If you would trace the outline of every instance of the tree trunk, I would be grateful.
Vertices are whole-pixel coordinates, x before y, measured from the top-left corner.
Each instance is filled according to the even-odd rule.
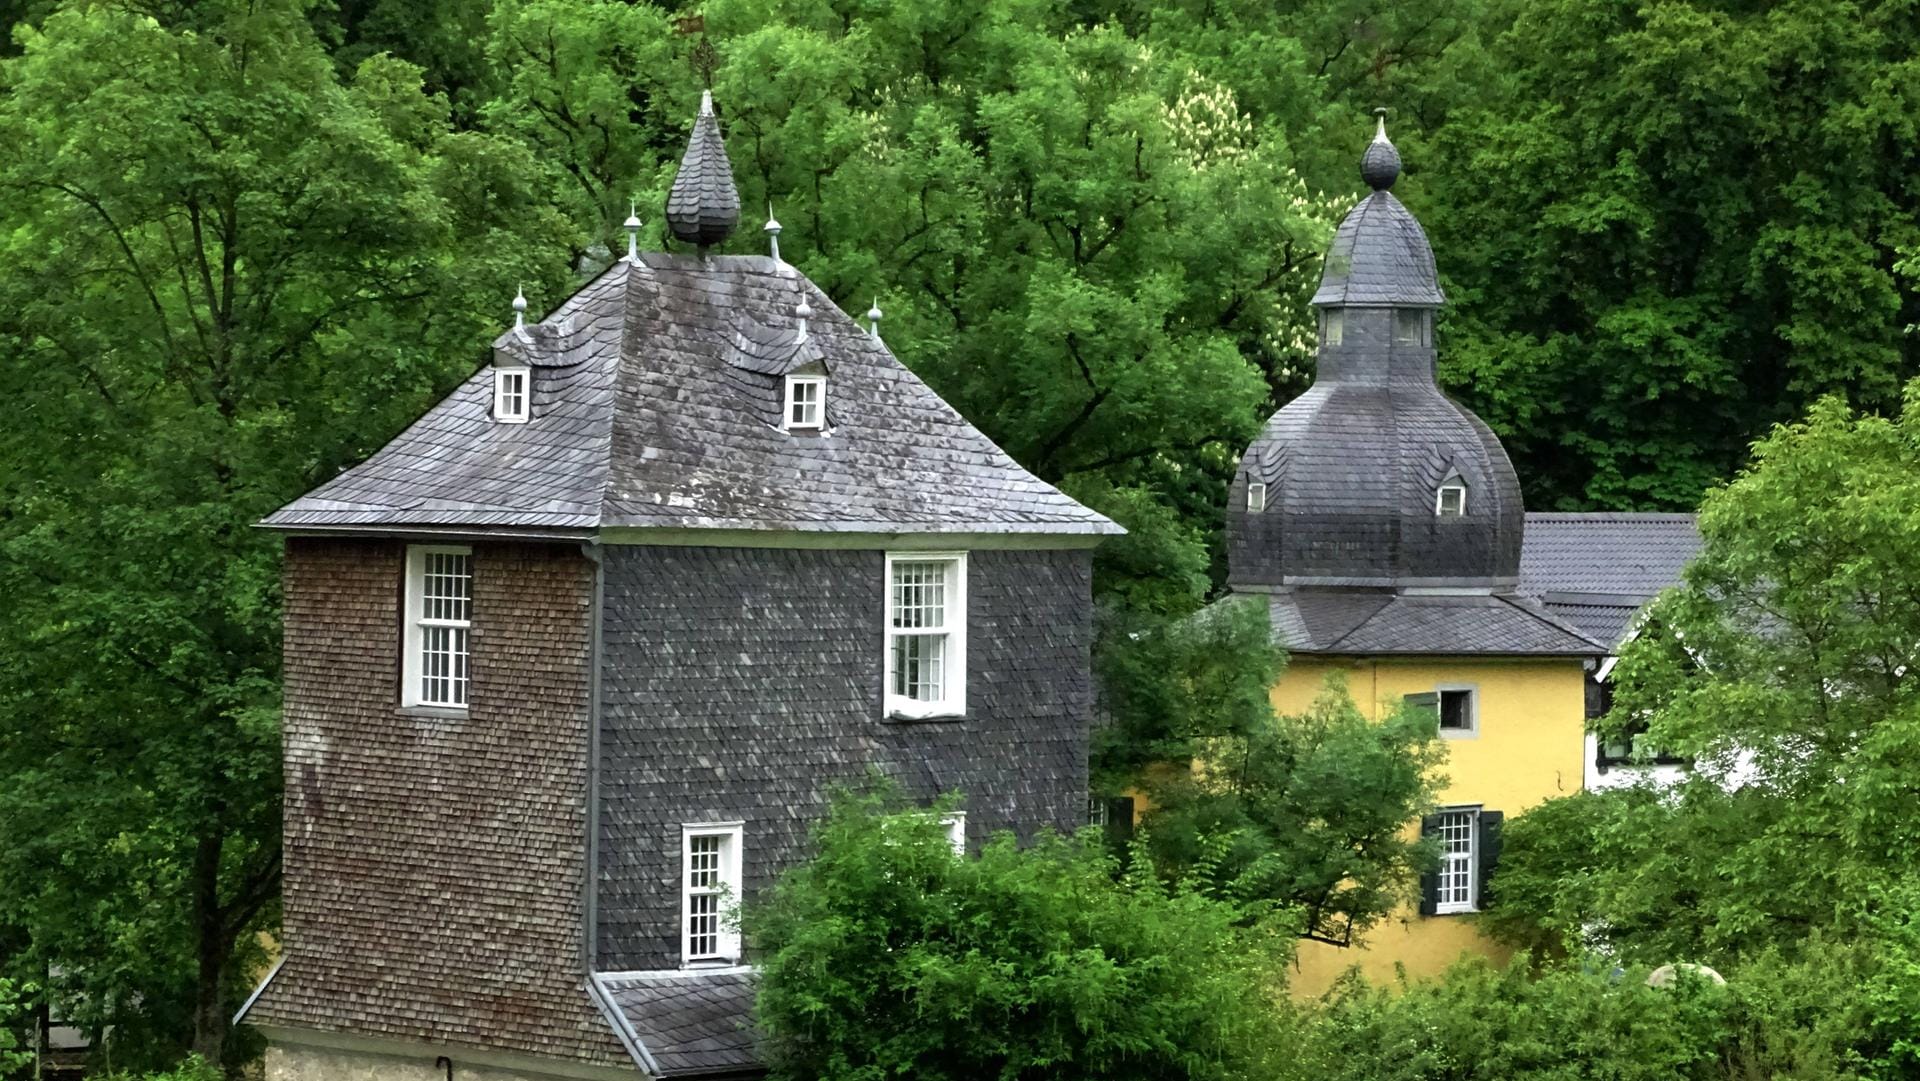
[[[219,901],[219,880],[222,838],[216,833],[201,838],[196,849],[193,872],[195,943],[197,967],[193,1020],[192,1050],[218,1068],[222,1063],[229,1022],[225,1009],[225,979],[230,946],[225,916]]]

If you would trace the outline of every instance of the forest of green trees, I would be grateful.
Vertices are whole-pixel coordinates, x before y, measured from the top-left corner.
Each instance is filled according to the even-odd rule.
[[[1703,762],[1730,746],[1780,746],[1763,785],[1563,800],[1512,826],[1493,924],[1531,953],[1535,970],[1460,972],[1443,986],[1391,997],[1357,986],[1268,1026],[1232,1014],[1259,957],[1284,957],[1299,892],[1253,858],[1189,851],[1177,882],[1067,841],[954,889],[1127,890],[1086,903],[1102,927],[1166,921],[1138,950],[1237,961],[1150,985],[1207,994],[1182,1010],[1130,1008],[1110,1055],[1158,1053],[1171,1032],[1193,1035],[1152,1076],[1893,1078],[1920,1066],[1919,722],[1911,675],[1920,629],[1920,405],[1901,406],[1920,348],[1920,10],[1891,0],[912,0],[345,0],[0,0],[0,913],[0,1014],[24,1025],[48,1005],[110,1041],[116,1068],[167,1069],[190,1050],[232,1064],[250,1054],[226,1023],[256,976],[279,913],[279,541],[251,523],[376,448],[482,362],[522,285],[538,314],[608,262],[618,223],[637,205],[649,247],[667,247],[660,210],[704,81],[689,57],[703,43],[744,206],[778,213],[782,254],[850,311],[879,299],[889,348],[1024,465],[1130,530],[1099,553],[1095,583],[1120,734],[1095,766],[1116,769],[1199,732],[1279,741],[1291,762],[1342,741],[1386,766],[1420,756],[1419,741],[1319,717],[1299,754],[1246,697],[1271,657],[1214,669],[1178,624],[1217,592],[1223,499],[1237,453],[1313,371],[1310,295],[1332,227],[1357,192],[1356,160],[1382,105],[1408,169],[1395,190],[1429,229],[1451,305],[1438,324],[1442,383],[1499,432],[1535,509],[1695,509],[1709,492],[1702,565],[1662,615],[1728,660],[1702,676],[1650,645],[1622,662],[1626,705]],[[1658,997],[1609,971],[1681,958],[1712,958],[1734,981]],[[769,943],[805,959],[805,913],[837,902],[797,881],[768,913]],[[1345,806],[1423,798],[1419,775],[1356,780]],[[953,1076],[978,1077],[1017,1033],[954,1041]],[[1057,1048],[1026,1068],[1101,1076]],[[795,1076],[838,1076],[819,1050],[799,1047]],[[862,859],[859,815],[846,811],[841,856]],[[728,248],[762,250],[750,226]]]

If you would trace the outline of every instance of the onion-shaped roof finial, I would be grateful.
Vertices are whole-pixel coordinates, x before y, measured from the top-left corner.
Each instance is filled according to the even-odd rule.
[[[769,237],[771,257],[776,263],[780,262],[779,241],[779,236],[782,230],[781,224],[774,215],[772,202],[769,200],[768,217],[764,230]]]
[[[669,192],[666,211],[668,225],[675,238],[705,248],[723,242],[739,223],[740,203],[709,91],[703,91],[701,106],[678,171]]]
[[[803,294],[799,300],[794,310],[797,321],[797,341],[806,342],[809,333],[808,321],[814,315],[814,311]]]
[[[516,289],[516,295],[512,302],[512,308],[515,314],[515,330],[523,329],[525,313],[528,307],[528,302],[524,294],[523,286]]]
[[[626,261],[630,263],[638,263],[637,239],[643,223],[637,214],[637,203],[630,203],[630,216],[625,220],[624,227],[627,233],[628,245],[626,257]]]
[[[880,340],[879,324],[882,317],[882,312],[878,305],[877,295],[866,315],[869,320],[869,333],[876,341]]]
[[[1391,188],[1400,172],[1401,160],[1397,150],[1386,134],[1385,121],[1387,110],[1383,107],[1375,110],[1378,119],[1375,137],[1364,152],[1361,164],[1361,174],[1364,181],[1375,191],[1384,191]]]

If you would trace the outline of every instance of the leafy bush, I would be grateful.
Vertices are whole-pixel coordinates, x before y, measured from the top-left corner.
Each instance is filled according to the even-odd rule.
[[[1241,911],[1188,890],[1166,888],[1144,868],[1124,874],[1091,833],[1072,839],[1045,834],[1023,849],[1010,834],[998,835],[975,857],[955,857],[938,819],[924,810],[900,810],[883,794],[842,796],[817,832],[818,856],[786,876],[746,921],[763,966],[758,1011],[777,1077],[826,1081],[871,1081],[899,1076],[931,1081],[1044,1076],[1055,1081],[1101,1078],[1251,1079],[1273,1077],[1284,964],[1292,927],[1241,929]]]

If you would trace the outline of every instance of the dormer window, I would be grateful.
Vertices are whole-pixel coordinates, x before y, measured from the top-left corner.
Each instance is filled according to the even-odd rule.
[[[1467,504],[1467,487],[1463,479],[1454,474],[1442,483],[1436,493],[1435,514],[1441,517],[1450,517],[1465,516]]]
[[[790,430],[817,430],[824,427],[824,403],[826,380],[822,375],[791,375],[786,378],[783,428]]]
[[[1394,310],[1394,343],[1398,345],[1419,346],[1431,346],[1431,312],[1424,309],[1402,308]]]
[[[1322,346],[1336,346],[1342,344],[1343,335],[1344,313],[1342,309],[1335,308],[1331,309],[1322,309],[1320,313],[1320,342]]]
[[[529,367],[499,367],[494,369],[494,392],[493,419],[505,423],[526,423],[530,417]]]
[[[1247,487],[1246,502],[1246,508],[1248,513],[1259,513],[1265,511],[1267,496],[1267,485],[1262,482],[1250,482]]]

